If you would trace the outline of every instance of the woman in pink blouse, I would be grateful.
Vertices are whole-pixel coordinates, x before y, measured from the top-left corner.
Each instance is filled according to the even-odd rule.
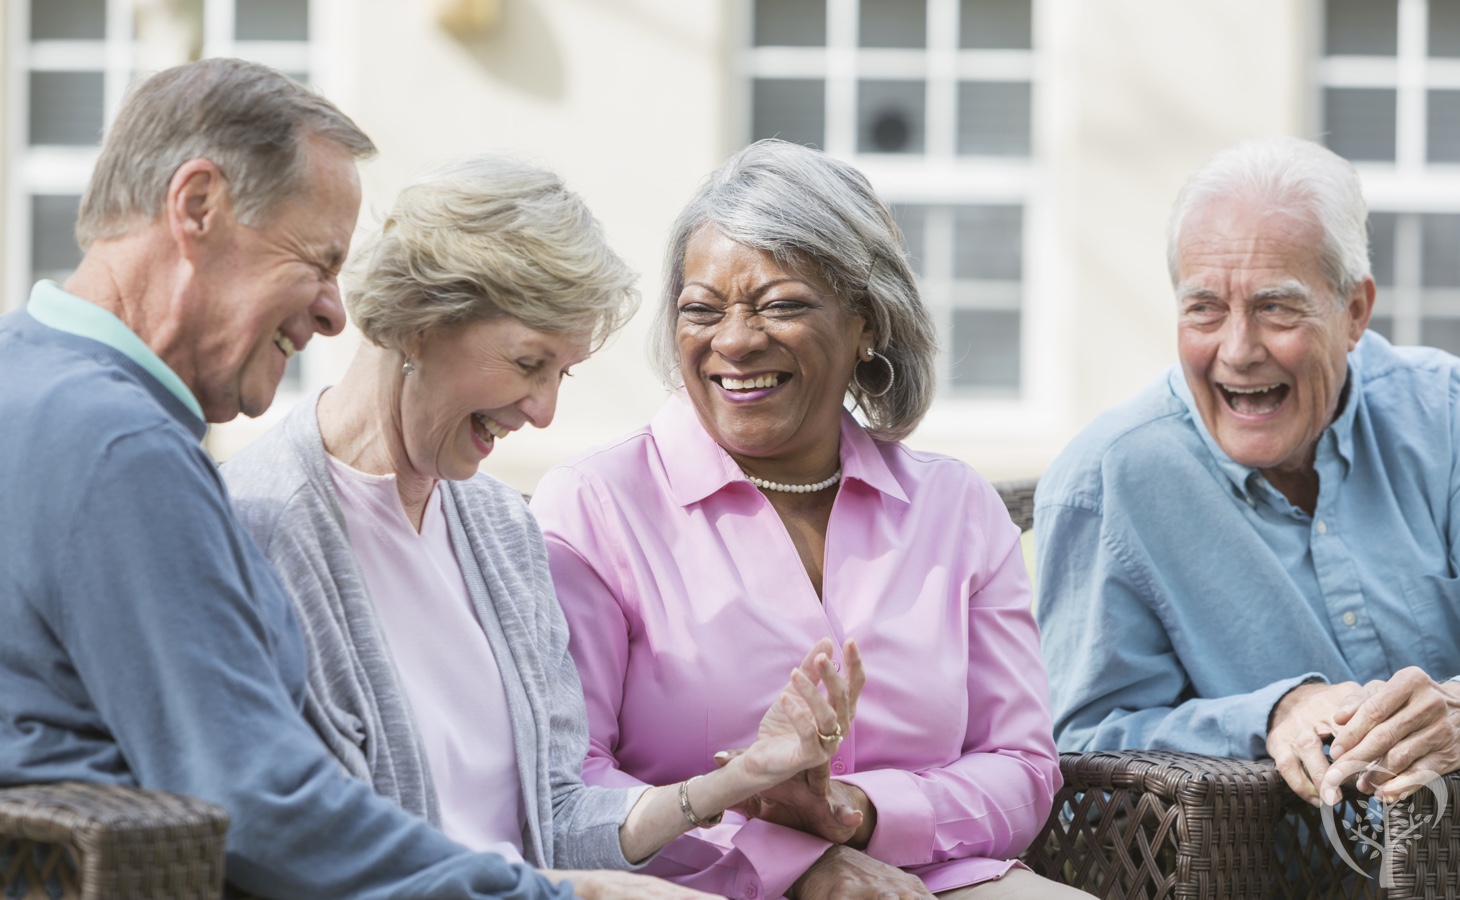
[[[713,175],[678,219],[672,235],[657,337],[665,374],[683,385],[646,428],[555,469],[540,484],[534,501],[586,694],[591,737],[584,779],[610,787],[666,783],[703,771],[722,750],[747,745],[762,711],[810,642],[855,640],[869,673],[850,731],[827,764],[668,844],[647,870],[712,893],[738,898],[991,898],[1084,896],[1012,863],[1046,821],[1060,777],[1019,535],[994,490],[963,462],[902,446],[930,404],[934,379],[934,329],[907,264],[891,214],[859,172],[812,149],[766,140],[738,153]],[[843,408],[850,395],[864,424]]]

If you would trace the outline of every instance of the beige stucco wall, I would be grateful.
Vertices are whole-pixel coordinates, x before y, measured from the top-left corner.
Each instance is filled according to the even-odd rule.
[[[1174,306],[1165,261],[1165,225],[1171,202],[1185,178],[1214,152],[1247,137],[1302,133],[1306,115],[1310,9],[1307,0],[1230,0],[1196,3],[1155,0],[1075,0],[1078,15],[1068,21],[1062,77],[1079,87],[1073,128],[1067,142],[1053,148],[1075,291],[1060,340],[1076,362],[1066,428],[1071,435],[1109,405],[1133,394],[1175,359]]]

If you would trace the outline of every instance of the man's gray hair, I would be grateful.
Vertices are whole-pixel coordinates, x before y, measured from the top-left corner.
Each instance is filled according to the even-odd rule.
[[[568,189],[556,174],[508,157],[488,154],[463,158],[435,168],[402,190],[379,233],[352,256],[346,301],[353,322],[373,344],[404,351],[411,340],[434,329],[508,316],[542,332],[584,334],[596,347],[631,318],[638,305],[637,274],[610,248],[603,230],[579,196]]]
[[[1215,155],[1190,178],[1177,196],[1168,230],[1168,264],[1173,285],[1179,283],[1178,256],[1184,221],[1195,211],[1216,200],[1236,199],[1259,204],[1268,211],[1280,213],[1317,226],[1322,233],[1319,265],[1341,305],[1355,286],[1370,275],[1366,223],[1369,214],[1355,166],[1317,143],[1293,137],[1246,140]]]
[[[761,140],[739,151],[712,174],[678,217],[671,232],[666,263],[665,286],[652,336],[651,354],[662,378],[672,387],[680,382],[676,334],[677,302],[685,284],[684,264],[689,238],[704,225],[714,226],[737,243],[770,253],[784,268],[818,276],[832,289],[850,314],[863,316],[873,331],[873,348],[892,362],[896,375],[890,391],[874,397],[856,383],[878,392],[886,383],[886,366],[879,361],[861,362],[848,389],[866,417],[872,437],[884,441],[897,441],[912,433],[932,402],[936,379],[936,333],[931,315],[922,301],[891,212],[858,170],[819,151],[777,140]]]
[[[307,172],[306,139],[316,137],[338,144],[358,159],[374,155],[374,144],[354,123],[323,96],[268,67],[238,59],[210,58],[158,72],[133,88],[108,133],[81,203],[75,239],[84,251],[93,241],[117,237],[161,214],[172,176],[185,162],[202,157],[214,162],[224,176],[235,217],[247,226],[262,227],[287,197],[299,191]]]

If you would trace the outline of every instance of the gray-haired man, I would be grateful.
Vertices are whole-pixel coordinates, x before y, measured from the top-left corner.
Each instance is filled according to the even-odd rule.
[[[231,814],[227,878],[250,893],[273,896],[571,897],[571,889],[493,855],[471,854],[345,775],[299,715],[305,688],[305,649],[286,596],[263,557],[236,521],[216,470],[199,444],[206,424],[267,409],[289,359],[317,333],[335,335],[345,324],[335,277],[346,256],[361,200],[355,160],[374,152],[370,140],[330,103],[269,69],[233,60],[208,60],[157,74],[134,91],[109,134],[81,208],[77,234],[86,256],[66,285],[38,284],[26,308],[0,321],[0,502],[6,519],[0,552],[0,784],[73,779],[131,784],[191,794],[221,804]]]

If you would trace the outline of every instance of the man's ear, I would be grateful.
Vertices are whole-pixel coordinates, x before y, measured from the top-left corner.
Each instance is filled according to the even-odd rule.
[[[1349,350],[1354,349],[1369,323],[1374,306],[1376,294],[1376,286],[1373,277],[1365,277],[1352,289],[1348,298],[1346,308],[1349,318]]]
[[[183,256],[192,258],[201,242],[215,236],[223,224],[232,218],[225,181],[220,170],[212,161],[204,158],[196,158],[185,163],[176,170],[169,182],[164,210],[169,230]]]

